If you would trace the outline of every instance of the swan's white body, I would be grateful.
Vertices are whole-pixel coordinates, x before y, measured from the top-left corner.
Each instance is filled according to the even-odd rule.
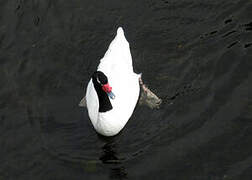
[[[126,39],[122,28],[118,28],[116,37],[113,40],[104,56],[100,61],[100,63],[97,69],[98,71],[102,71],[107,77],[112,90],[115,95],[115,99],[109,99],[113,107],[111,110],[104,112],[99,112],[99,103],[97,93],[95,89],[93,84],[92,79],[89,81],[86,92],[86,103],[88,111],[89,116],[94,127],[97,132],[105,136],[112,136],[118,134],[124,127],[131,116],[138,100],[140,90],[139,81],[139,75],[133,72],[132,59],[130,51],[129,44]]]

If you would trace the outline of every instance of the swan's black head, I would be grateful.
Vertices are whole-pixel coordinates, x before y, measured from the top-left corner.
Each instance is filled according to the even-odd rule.
[[[107,77],[104,73],[100,71],[96,71],[93,75],[93,78],[97,78],[94,80],[101,85],[104,85],[108,83],[108,81]]]
[[[109,85],[107,76],[102,72],[100,71],[96,71],[92,76],[92,81],[94,85],[94,87],[97,93],[99,101],[99,112],[105,112],[111,110],[113,108],[108,96],[108,95],[111,96],[111,93],[113,97],[112,89],[113,88]]]

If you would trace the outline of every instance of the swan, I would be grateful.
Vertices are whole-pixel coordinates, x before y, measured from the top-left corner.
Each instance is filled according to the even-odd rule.
[[[136,74],[133,70],[132,59],[129,44],[125,37],[122,27],[117,28],[117,34],[110,44],[108,49],[105,54],[103,58],[101,59],[97,69],[93,74],[87,86],[86,91],[86,95],[81,101],[79,105],[87,107],[89,117],[94,128],[98,133],[104,136],[113,136],[119,133],[123,128],[127,122],[130,118],[134,110],[139,98],[140,86],[142,86],[144,91],[148,94],[153,96],[151,91],[148,92],[148,88],[144,86],[141,78],[141,74]],[[158,102],[154,102],[159,105],[162,101],[156,96]]]

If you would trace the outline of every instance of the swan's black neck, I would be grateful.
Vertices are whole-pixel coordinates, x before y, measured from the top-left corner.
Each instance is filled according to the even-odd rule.
[[[99,71],[96,71],[92,76],[92,80],[93,84],[98,96],[99,104],[99,112],[105,112],[111,110],[113,108],[108,96],[106,92],[104,91],[103,90],[101,84],[97,82],[97,78],[98,79],[102,76],[103,76],[107,77],[104,75],[105,74]]]

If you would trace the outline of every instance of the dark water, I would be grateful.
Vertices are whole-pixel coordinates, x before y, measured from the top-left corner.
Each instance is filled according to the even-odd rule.
[[[217,0],[207,1],[195,0],[181,1],[169,0],[122,1],[114,0],[106,1],[102,0],[70,1],[48,0],[1,0],[0,5],[0,165],[0,179],[50,180],[109,179],[184,179],[189,180],[252,179],[252,101],[251,97],[252,69],[252,1],[248,0]],[[85,93],[84,89],[89,79],[114,36],[118,25],[123,27],[131,48],[135,71],[142,72],[145,83],[165,101],[159,110],[152,110],[143,106],[137,106],[133,115],[124,129],[117,137],[105,138],[98,136],[92,128],[86,110],[78,107],[79,101]]]

